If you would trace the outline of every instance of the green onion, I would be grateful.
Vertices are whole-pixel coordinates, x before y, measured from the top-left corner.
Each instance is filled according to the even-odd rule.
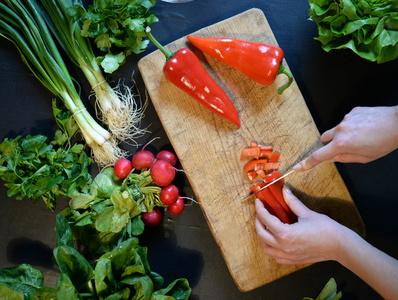
[[[39,1],[44,9],[40,15],[41,15],[59,42],[70,58],[83,72],[91,86],[95,94],[100,112],[99,116],[116,138],[121,141],[132,141],[135,143],[134,139],[144,134],[147,131],[139,128],[140,122],[142,118],[146,103],[139,105],[135,102],[134,96],[130,89],[121,82],[113,90],[104,77],[102,71],[97,63],[95,56],[88,38],[81,35],[81,27],[75,15],[75,6],[79,5],[84,6],[80,0],[41,0]],[[36,1],[28,0],[24,0],[33,6]]]
[[[105,165],[113,163],[119,158],[123,156],[124,152],[117,146],[116,141],[110,133],[96,122],[87,110],[82,101],[75,87],[74,80],[69,73],[52,37],[49,28],[43,20],[42,16],[31,0],[26,2],[30,5],[25,6],[21,0],[5,0],[0,3],[0,35],[15,44],[20,53],[22,60],[29,68],[34,75],[44,86],[61,99],[66,107],[70,110],[78,125],[86,142],[93,151],[94,160],[100,165]]]

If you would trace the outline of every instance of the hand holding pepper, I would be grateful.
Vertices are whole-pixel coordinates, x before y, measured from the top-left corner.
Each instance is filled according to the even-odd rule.
[[[175,85],[184,91],[210,110],[240,127],[240,122],[238,113],[234,105],[225,93],[216,83],[206,71],[194,53],[190,50],[186,48],[180,49],[174,53],[167,50],[154,38],[150,32],[149,26],[146,31],[149,38],[166,57],[166,62],[163,68],[163,72],[166,78]]]
[[[288,76],[288,82],[278,89],[278,94],[282,94],[284,90],[288,88],[293,81],[293,77],[290,71],[285,68],[282,64],[284,56],[283,50],[276,46],[263,43],[251,42],[228,38],[224,38],[196,37],[188,34],[187,38],[194,46],[211,56],[225,63],[242,72],[255,81],[261,84],[268,85],[272,84],[275,80],[277,75],[282,73]]]

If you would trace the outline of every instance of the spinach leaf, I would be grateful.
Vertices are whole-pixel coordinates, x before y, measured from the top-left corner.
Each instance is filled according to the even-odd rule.
[[[57,281],[56,292],[57,299],[72,300],[81,299],[79,291],[77,289],[72,282],[72,281],[69,276],[65,273],[61,273],[61,274]]]
[[[9,300],[25,300],[24,295],[22,292],[18,292],[11,289],[2,284],[0,284],[0,299]]]
[[[0,269],[0,299],[24,299],[33,300],[36,296],[36,290],[43,287],[44,278],[42,272],[33,268],[33,267],[27,264],[22,264],[16,267],[6,268]]]
[[[156,295],[160,295],[169,296],[173,298],[171,299],[182,300],[188,300],[191,293],[191,289],[187,280],[185,279],[176,279],[165,288],[154,292],[153,294]],[[155,299],[158,299],[156,296]]]
[[[58,214],[56,223],[57,239],[57,245],[53,252],[55,261],[61,272],[55,288],[43,287],[43,276],[41,272],[28,265],[22,265],[12,268],[0,269],[0,299],[25,299],[32,300],[36,297],[40,300],[51,300],[60,299],[64,300],[87,299],[107,299],[180,300],[188,299],[191,292],[188,281],[184,279],[178,279],[162,290],[164,280],[159,274],[152,272],[147,257],[147,248],[139,246],[138,238],[133,237],[118,243],[118,246],[107,252],[91,263],[79,252],[73,246],[71,230],[66,218],[62,214]]]
[[[74,246],[73,239],[73,235],[70,227],[66,218],[61,214],[57,214],[56,219],[56,237],[57,241],[56,245],[59,246],[65,245],[66,246],[72,247]]]

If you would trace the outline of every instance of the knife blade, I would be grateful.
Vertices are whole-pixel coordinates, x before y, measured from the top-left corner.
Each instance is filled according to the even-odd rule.
[[[271,185],[282,179],[291,174],[295,171],[292,169],[280,177],[273,181],[267,184],[263,187],[256,191],[249,194],[245,196],[242,200],[243,201],[255,194],[267,188]]]

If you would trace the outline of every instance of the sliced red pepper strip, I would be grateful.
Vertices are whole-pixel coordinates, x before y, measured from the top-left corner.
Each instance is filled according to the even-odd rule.
[[[199,37],[188,35],[187,38],[193,45],[202,51],[242,72],[255,81],[261,84],[268,85],[272,84],[275,80],[277,75],[282,73],[286,74],[288,78],[288,82],[278,89],[278,94],[282,94],[285,89],[288,88],[293,81],[293,76],[290,71],[283,67],[282,62],[284,55],[283,51],[280,47],[263,43],[244,41],[236,39],[219,37]]]
[[[163,68],[163,73],[167,79],[207,108],[218,115],[232,122],[240,127],[239,115],[234,105],[223,90],[221,89],[204,68],[195,54],[190,50],[186,48],[180,49],[174,53],[169,51],[164,47],[154,38],[150,32],[150,28],[148,26],[146,33],[148,37],[166,57],[166,62]]]
[[[256,194],[260,194],[261,198],[262,196],[268,204],[274,211],[278,217],[281,221],[288,224],[292,224],[293,223],[290,217],[287,213],[283,208],[279,202],[269,188],[266,188]]]
[[[252,141],[251,143],[250,141],[250,147],[253,147],[251,148],[256,147],[258,146],[256,142]]]
[[[254,170],[249,171],[247,173],[247,177],[248,175],[249,180],[254,181],[257,177],[258,175],[256,171]]]
[[[241,158],[252,157],[256,159],[258,159],[260,156],[261,152],[261,148],[259,147],[250,147],[248,148],[244,148],[241,153]]]
[[[260,147],[260,153],[259,157],[262,158],[264,158],[269,159],[273,154],[273,152],[269,150],[267,150],[267,148]]]
[[[258,199],[262,202],[264,206],[270,214],[274,215],[274,216],[278,217],[274,210],[272,208],[267,202],[265,198],[263,197],[261,193],[259,193],[256,195]],[[250,187],[250,188],[252,192],[256,192],[259,189],[265,185],[261,183],[254,183],[256,184]]]
[[[280,153],[274,152],[273,153],[269,159],[268,158],[268,162],[277,162],[279,161]]]
[[[265,171],[261,169],[257,169],[259,170],[255,170],[256,174],[262,178],[264,178],[266,175]]]
[[[282,179],[269,186],[269,188],[268,188],[272,193],[280,204],[284,210],[289,216],[289,217],[292,221],[293,222],[297,221],[297,218],[286,203],[284,199],[283,194],[284,180]],[[282,175],[279,171],[275,171],[266,175],[264,178],[265,183],[270,183],[282,176]]]
[[[280,163],[269,163],[267,159],[253,159],[245,164],[243,168],[245,170],[244,171],[248,172],[248,171],[261,169],[267,172],[279,169]]]
[[[273,147],[271,146],[258,146],[260,147],[262,151],[273,151]]]
[[[244,148],[241,153],[241,158],[252,157],[256,159],[265,158],[270,158],[273,154],[273,148],[270,146],[258,146],[254,147]]]

